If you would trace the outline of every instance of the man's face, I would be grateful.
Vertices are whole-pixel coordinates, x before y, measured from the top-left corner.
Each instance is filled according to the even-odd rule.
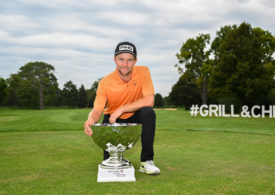
[[[121,76],[127,76],[131,74],[134,66],[137,60],[136,59],[132,54],[126,53],[122,53],[114,57],[114,62],[115,60],[116,66],[118,71]]]

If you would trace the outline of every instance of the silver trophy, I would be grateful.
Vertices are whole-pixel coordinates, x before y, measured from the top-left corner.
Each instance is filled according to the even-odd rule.
[[[136,181],[135,176],[135,171],[133,166],[130,161],[123,158],[123,152],[128,149],[132,148],[139,138],[141,134],[141,129],[142,125],[135,123],[118,123],[110,124],[104,123],[106,124],[96,124],[92,125],[93,135],[93,139],[96,144],[101,148],[109,153],[110,157],[102,162],[102,163],[98,165],[98,171],[97,182],[111,182]]]

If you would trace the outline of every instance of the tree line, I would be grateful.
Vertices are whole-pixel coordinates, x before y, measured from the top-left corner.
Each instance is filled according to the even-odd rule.
[[[171,91],[168,96],[163,98],[158,92],[155,97],[155,107],[170,106],[184,107],[188,110],[192,104],[218,104],[233,105],[237,108],[243,105],[262,105],[275,104],[275,63],[274,59],[275,41],[275,37],[269,32],[258,27],[253,29],[250,24],[244,22],[239,25],[226,25],[216,32],[216,36],[211,43],[210,34],[200,34],[194,38],[190,38],[185,41],[176,56],[179,62],[175,65],[178,71],[180,76],[178,81],[173,85]],[[43,109],[46,106],[63,106],[84,108],[93,106],[99,79],[92,84],[90,89],[85,89],[82,84],[79,89],[72,81],[65,82],[63,89],[59,89],[53,66],[44,62],[29,62],[20,68],[17,74],[11,74],[7,80],[0,78],[0,106],[12,106]]]
[[[79,89],[72,81],[69,81],[64,84],[63,89],[59,89],[57,79],[54,74],[55,67],[51,65],[44,62],[35,62],[30,62],[21,67],[17,74],[11,74],[9,78],[7,79],[0,78],[0,106],[20,107],[27,108],[37,108],[44,109],[44,106],[66,106],[72,108],[77,108],[92,107],[92,105],[96,95],[96,90],[98,85],[99,79],[92,84],[90,89],[86,89],[82,84]]]
[[[172,88],[169,97],[176,106],[183,106],[188,109],[192,104],[216,104],[235,105],[236,109],[244,105],[250,106],[255,105],[262,105],[275,104],[275,63],[274,59],[275,41],[275,37],[269,32],[258,27],[253,29],[250,24],[244,22],[239,25],[226,25],[216,32],[216,36],[211,43],[210,34],[200,34],[194,38],[190,38],[184,42],[180,50],[176,55],[178,62],[175,66],[178,70],[180,77],[176,84]]]

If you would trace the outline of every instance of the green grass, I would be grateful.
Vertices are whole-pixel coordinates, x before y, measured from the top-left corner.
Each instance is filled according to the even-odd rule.
[[[275,194],[275,119],[269,118],[260,119],[191,117],[187,111],[181,110],[174,111],[162,110],[157,110],[157,126],[155,142],[155,163],[161,168],[161,174],[157,176],[149,176],[136,171],[136,182],[131,183],[96,183],[97,166],[102,160],[102,152],[94,143],[91,137],[86,136],[83,132],[83,123],[89,113],[89,109],[37,110],[1,110],[0,111],[0,194]],[[140,141],[130,150],[125,152],[125,158],[129,159],[137,170],[139,166],[139,157],[141,148]]]

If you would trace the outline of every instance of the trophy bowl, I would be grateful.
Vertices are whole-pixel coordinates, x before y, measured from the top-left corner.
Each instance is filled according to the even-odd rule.
[[[100,124],[98,123],[91,126],[93,133],[92,137],[95,143],[101,148],[109,153],[111,156],[100,164],[100,168],[107,169],[111,169],[115,168],[126,169],[132,167],[131,162],[123,158],[123,152],[128,149],[132,148],[139,139],[141,132],[142,125],[137,123],[116,123],[112,124],[106,123]]]

